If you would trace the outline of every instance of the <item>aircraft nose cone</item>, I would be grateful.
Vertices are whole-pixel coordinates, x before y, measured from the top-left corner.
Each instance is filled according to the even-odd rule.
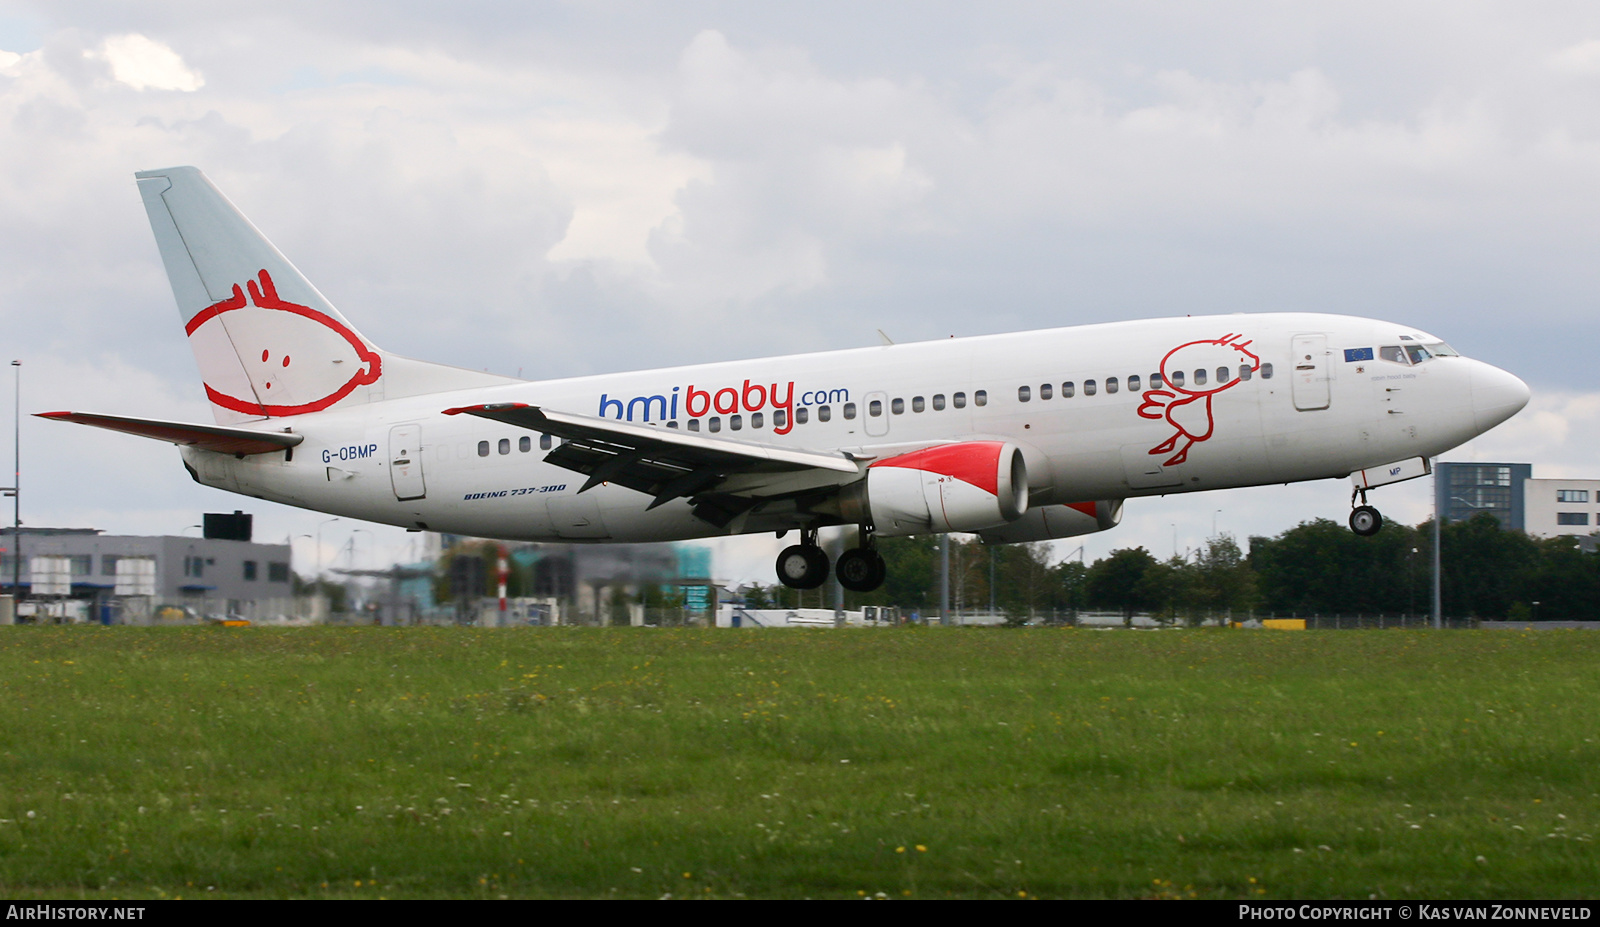
[[[1481,364],[1474,368],[1471,378],[1471,394],[1476,423],[1480,434],[1489,430],[1508,419],[1525,407],[1531,396],[1529,387],[1519,378],[1508,372],[1486,364]]]

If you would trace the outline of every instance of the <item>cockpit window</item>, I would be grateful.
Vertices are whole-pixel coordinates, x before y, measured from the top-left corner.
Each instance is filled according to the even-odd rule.
[[[1432,356],[1427,347],[1419,344],[1409,344],[1404,346],[1407,354],[1412,364],[1419,364],[1431,359]]]
[[[1389,345],[1379,347],[1379,355],[1381,360],[1402,364],[1408,364],[1404,349],[1398,345]]]
[[[1442,342],[1429,343],[1425,346],[1435,357],[1454,356],[1460,356],[1458,352],[1447,344]]]

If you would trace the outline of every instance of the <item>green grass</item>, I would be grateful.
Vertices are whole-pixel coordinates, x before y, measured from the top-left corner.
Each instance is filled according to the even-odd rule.
[[[1520,898],[1592,897],[1600,880],[1593,837],[1600,834],[1600,634],[1581,632],[1106,632],[1038,629],[841,631],[7,628],[0,639],[0,892],[9,897],[860,897],[887,897]]]

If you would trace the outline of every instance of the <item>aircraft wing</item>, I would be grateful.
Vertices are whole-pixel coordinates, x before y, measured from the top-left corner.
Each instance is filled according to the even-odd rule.
[[[303,442],[305,436],[284,432],[265,432],[233,427],[187,423],[68,411],[36,413],[38,417],[59,421],[74,422],[222,453],[244,456],[287,450]]]
[[[494,403],[446,409],[444,414],[467,414],[557,436],[566,440],[543,458],[548,462],[589,476],[580,493],[604,482],[613,482],[654,497],[649,509],[676,498],[704,493],[734,474],[789,473],[820,470],[838,472],[842,483],[862,472],[860,466],[847,454],[809,451],[708,436],[648,425],[547,410],[523,403]]]

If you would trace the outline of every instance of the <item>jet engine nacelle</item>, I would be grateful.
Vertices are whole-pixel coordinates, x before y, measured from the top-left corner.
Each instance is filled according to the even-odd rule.
[[[1007,524],[1021,517],[1028,509],[1027,467],[1020,447],[1006,441],[978,441],[937,446],[874,462],[868,469],[866,479],[854,485],[846,504],[859,521],[869,521],[879,536],[902,536],[923,533],[974,532]]]
[[[978,532],[985,544],[996,544],[1041,541],[1082,535],[1106,530],[1118,524],[1122,516],[1123,500],[1118,499],[1057,505],[1048,505],[1032,508],[1020,518],[1007,524]]]

